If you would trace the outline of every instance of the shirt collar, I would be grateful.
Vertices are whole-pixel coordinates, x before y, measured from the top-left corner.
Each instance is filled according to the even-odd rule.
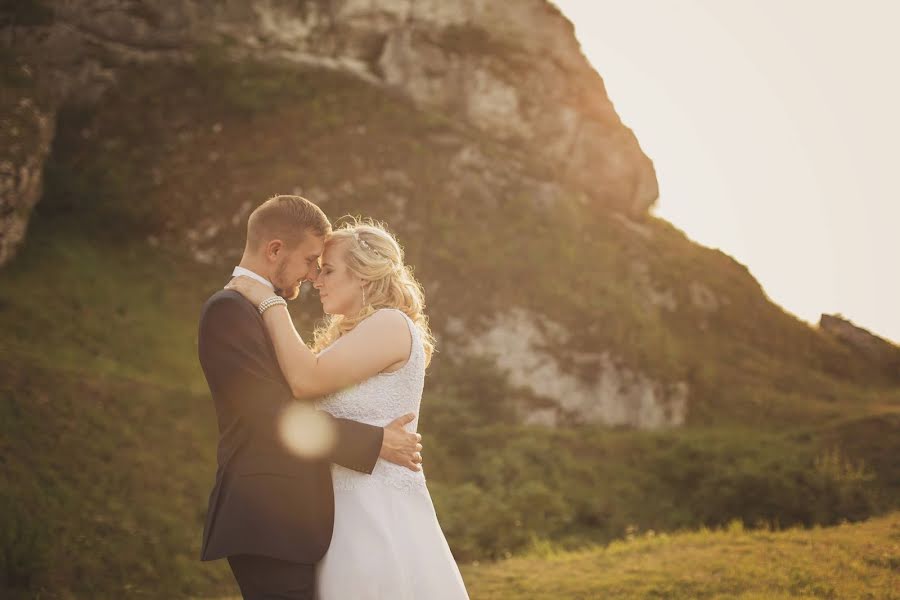
[[[232,277],[235,277],[243,275],[262,283],[272,289],[272,291],[275,291],[274,285],[267,279],[252,271],[248,269],[244,268],[240,266],[236,266],[232,273]]]

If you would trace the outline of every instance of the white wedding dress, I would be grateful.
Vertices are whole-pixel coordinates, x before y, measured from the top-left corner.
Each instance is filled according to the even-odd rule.
[[[370,476],[332,463],[335,507],[334,529],[329,549],[316,566],[317,596],[318,600],[379,599],[405,600],[436,599],[456,600],[468,598],[462,578],[437,519],[423,471],[415,472],[379,458]],[[352,387],[324,397],[316,402],[317,407],[336,416],[383,427],[404,413],[415,412],[417,416],[405,429],[416,431],[425,375],[425,354],[419,330],[408,316],[398,310],[404,317],[412,335],[412,347],[408,361],[397,371],[378,374]]]

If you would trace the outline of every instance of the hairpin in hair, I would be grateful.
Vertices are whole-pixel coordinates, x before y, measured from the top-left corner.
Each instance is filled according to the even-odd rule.
[[[365,240],[361,238],[358,232],[354,230],[353,233],[354,237],[360,245],[379,256],[386,258],[383,254],[374,248]]]

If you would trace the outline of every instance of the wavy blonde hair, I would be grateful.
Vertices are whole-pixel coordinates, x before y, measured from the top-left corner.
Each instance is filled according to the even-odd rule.
[[[404,251],[397,240],[381,222],[350,216],[350,220],[331,232],[325,239],[325,249],[344,248],[344,258],[350,271],[362,279],[366,302],[362,310],[356,315],[327,315],[324,323],[315,330],[313,350],[319,352],[352,329],[379,308],[393,308],[401,310],[412,320],[422,334],[427,367],[435,350],[435,340],[430,330],[428,319],[424,312],[425,305],[423,288],[413,275],[412,268],[404,263]]]

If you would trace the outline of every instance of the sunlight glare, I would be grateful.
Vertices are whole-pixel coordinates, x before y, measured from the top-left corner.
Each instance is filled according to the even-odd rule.
[[[304,403],[297,402],[283,412],[279,425],[279,430],[283,442],[293,453],[305,458],[319,458],[328,455],[336,444],[336,433],[334,425],[325,414]]]

